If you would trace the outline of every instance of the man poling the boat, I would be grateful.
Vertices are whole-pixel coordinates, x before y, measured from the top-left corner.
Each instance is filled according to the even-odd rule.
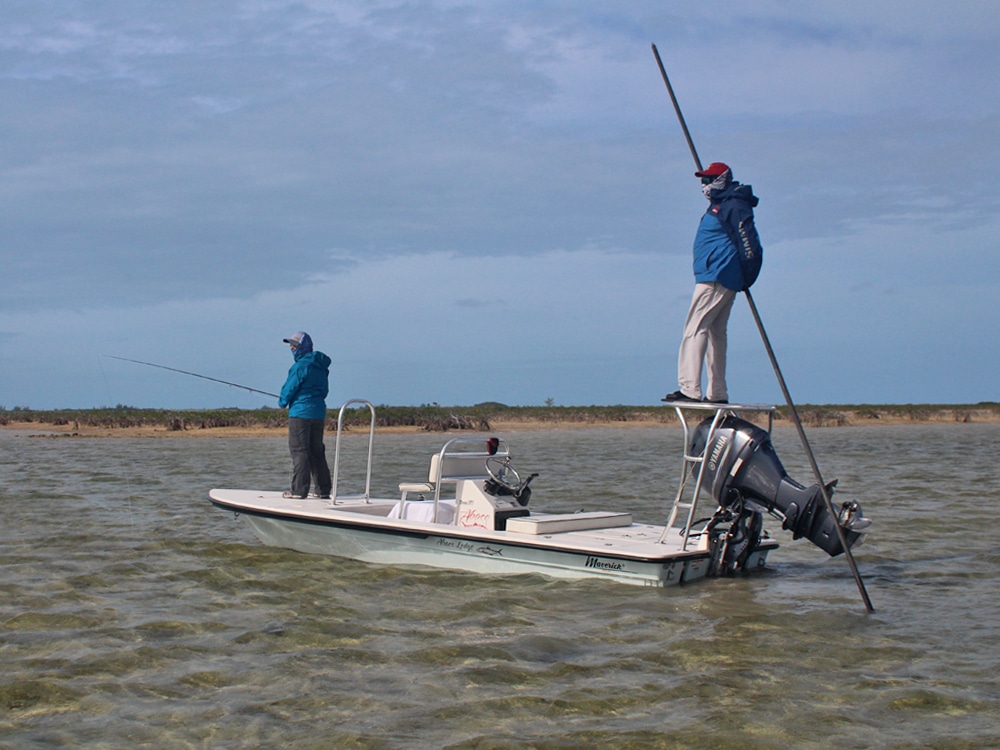
[[[279,397],[279,406],[289,408],[289,447],[293,463],[291,489],[283,494],[287,498],[307,498],[312,483],[321,498],[329,498],[332,487],[332,480],[326,458],[323,438],[326,416],[326,397],[329,391],[329,378],[330,356],[314,350],[312,339],[307,333],[300,331],[282,340],[288,344],[294,359]]]
[[[867,612],[874,613],[874,608],[852,554],[848,537],[849,530],[844,528],[856,517],[849,508],[845,507],[840,514],[835,511],[831,497],[833,483],[829,484],[824,483],[817,462],[810,446],[796,408],[786,384],[748,285],[743,290],[787,405],[814,475],[823,505],[828,516],[834,518],[842,518],[844,522],[832,524],[839,546],[843,551],[865,606]],[[704,171],[686,122],[655,44],[651,46],[659,69],[698,172]]]
[[[737,293],[749,289],[758,276],[762,261],[762,248],[754,223],[753,209],[759,203],[751,187],[734,180],[730,166],[721,162],[715,162],[694,174],[702,181],[702,191],[711,204],[700,222],[694,243],[694,272],[696,285],[685,323],[678,358],[678,389],[664,398],[666,402],[694,402],[729,403],[726,380],[727,328],[729,316]],[[707,391],[704,399],[701,385],[703,366],[707,367]]]

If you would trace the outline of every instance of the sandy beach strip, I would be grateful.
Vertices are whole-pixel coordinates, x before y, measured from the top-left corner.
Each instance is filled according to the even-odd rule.
[[[991,404],[980,406],[941,406],[885,408],[796,407],[803,425],[810,428],[891,425],[1000,424],[1000,408]],[[42,421],[18,421],[7,419],[0,421],[0,429],[25,435],[59,437],[182,438],[287,437],[287,429],[284,425],[272,427],[254,426],[203,426],[192,420],[181,427],[177,425],[157,424],[138,426],[113,426],[91,425],[74,422],[59,424]],[[377,427],[378,434],[413,434],[433,432],[462,434],[477,432],[508,433],[559,430],[640,429],[660,428],[679,429],[680,425],[672,412],[664,411],[661,418],[643,418],[608,421],[597,420],[521,419],[516,420],[490,419],[488,430],[440,430],[418,425]],[[344,432],[348,435],[368,436],[368,426],[351,426]],[[791,420],[776,413],[775,427],[792,426]],[[751,421],[765,419],[758,411],[746,416]],[[330,424],[327,432],[335,432],[335,425]]]

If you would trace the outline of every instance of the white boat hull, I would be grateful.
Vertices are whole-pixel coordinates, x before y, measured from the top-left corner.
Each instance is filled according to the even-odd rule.
[[[490,575],[539,574],[562,579],[597,578],[638,585],[661,587],[689,582],[706,576],[711,556],[707,550],[681,548],[680,540],[659,542],[664,527],[640,524],[538,535],[392,518],[388,518],[396,500],[339,503],[333,507],[327,499],[285,500],[277,493],[236,490],[211,490],[212,504],[239,514],[262,543],[307,553],[344,557],[369,563],[454,569]],[[746,570],[764,566],[768,552],[778,544],[766,539],[747,561]]]

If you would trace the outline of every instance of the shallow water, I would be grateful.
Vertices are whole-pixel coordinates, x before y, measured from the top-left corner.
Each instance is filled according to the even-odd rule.
[[[263,747],[327,748],[992,748],[1000,746],[1000,546],[995,508],[1000,498],[1000,425],[825,428],[808,433],[826,480],[840,478],[837,499],[858,498],[875,522],[868,541],[854,552],[876,611],[867,615],[847,565],[769,524],[782,545],[761,575],[703,581],[681,588],[654,590],[598,581],[564,582],[533,575],[497,578],[455,572],[384,567],[263,547],[234,516],[212,508],[206,493],[215,486],[284,488],[290,466],[284,439],[124,439],[50,438],[0,431],[0,666],[0,748],[230,748]],[[507,434],[520,470],[537,471],[532,506],[549,510],[613,508],[633,511],[639,521],[663,522],[679,473],[680,431],[634,429]],[[392,494],[398,480],[420,480],[442,435],[391,436],[377,439],[374,490]],[[813,481],[793,430],[778,428],[773,441],[792,478]],[[364,437],[345,440],[342,489],[358,490]]]

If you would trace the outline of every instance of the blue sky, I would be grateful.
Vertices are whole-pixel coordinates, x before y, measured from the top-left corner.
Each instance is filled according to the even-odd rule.
[[[87,0],[7,0],[0,9],[0,406],[45,409],[123,404],[167,408],[271,405],[265,396],[105,357],[112,355],[162,364],[276,393],[292,360],[281,338],[305,329],[333,359],[331,406],[353,397],[379,403],[653,404],[676,387],[676,351],[692,288],[690,246],[705,202],[649,44],[660,51],[703,162],[725,160],[762,200],[756,212],[766,260],[753,295],[792,395],[798,403],[964,403],[999,400],[1000,200],[1000,6],[994,1],[802,2],[476,2]],[[745,300],[740,298],[730,324],[730,398],[748,403],[783,400]]]

